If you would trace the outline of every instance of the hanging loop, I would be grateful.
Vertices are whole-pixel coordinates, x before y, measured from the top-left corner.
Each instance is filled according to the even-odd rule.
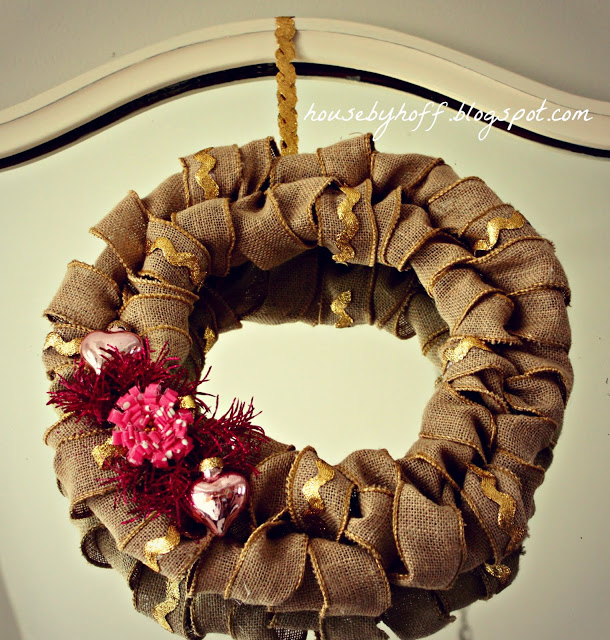
[[[296,31],[293,17],[276,17],[276,29],[275,34],[278,47],[275,54],[278,71],[276,75],[277,84],[278,114],[278,123],[280,135],[280,151],[282,155],[298,154],[297,116],[296,105],[297,101],[296,86],[296,72],[292,61],[295,56],[295,51],[293,40]]]

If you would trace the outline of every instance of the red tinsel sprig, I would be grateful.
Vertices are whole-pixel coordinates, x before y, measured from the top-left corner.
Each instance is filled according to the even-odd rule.
[[[154,513],[167,515],[181,533],[188,535],[198,527],[191,518],[187,499],[188,489],[200,476],[199,465],[202,459],[213,457],[222,457],[226,468],[248,475],[256,472],[254,465],[260,452],[260,444],[267,439],[260,427],[253,425],[252,421],[256,416],[252,402],[247,405],[234,400],[228,411],[217,417],[218,403],[213,413],[200,414],[189,430],[194,446],[189,454],[165,469],[156,468],[147,461],[138,466],[130,464],[124,457],[108,458],[104,468],[115,471],[115,476],[105,480],[103,484],[116,486],[119,495],[130,508],[131,521],[147,517]]]
[[[179,359],[168,355],[169,349],[167,345],[162,348],[154,360],[151,356],[151,349],[146,338],[142,349],[134,353],[123,353],[114,347],[110,347],[104,350],[108,356],[99,374],[82,359],[76,364],[70,379],[59,376],[62,384],[62,389],[50,392],[50,399],[48,403],[75,415],[78,420],[87,419],[97,428],[111,428],[106,419],[119,398],[134,386],[143,388],[152,383],[159,383],[165,388],[175,389],[179,396],[191,395],[202,411],[209,411],[209,407],[201,400],[200,396],[209,394],[197,392],[198,386],[207,380],[208,371],[203,379],[194,381],[189,380],[188,373],[179,363]]]
[[[198,392],[198,386],[208,380],[209,368],[202,380],[191,381],[186,369],[180,365],[179,359],[170,357],[167,344],[153,360],[148,341],[144,340],[143,349],[134,353],[123,353],[114,347],[106,349],[107,358],[98,374],[82,359],[75,364],[71,379],[59,376],[63,387],[51,393],[49,403],[74,414],[78,420],[87,420],[94,426],[111,430],[113,426],[108,420],[111,411],[124,409],[117,406],[117,401],[135,386],[143,392],[151,384],[159,384],[161,389],[173,389],[180,396],[193,396],[196,406],[193,410],[194,422],[188,426],[186,437],[194,444],[192,450],[183,457],[174,457],[163,469],[144,458],[140,464],[133,464],[123,454],[107,458],[103,464],[105,470],[114,472],[113,477],[100,481],[104,485],[113,485],[117,490],[117,499],[121,499],[130,507],[131,521],[157,514],[166,514],[183,535],[202,536],[206,531],[191,518],[187,497],[191,484],[201,477],[199,466],[204,458],[219,457],[223,459],[224,467],[247,476],[256,473],[255,464],[259,456],[261,443],[267,439],[260,427],[251,423],[256,416],[252,401],[248,404],[234,400],[227,411],[219,417],[217,396],[213,409],[200,398],[211,394]]]

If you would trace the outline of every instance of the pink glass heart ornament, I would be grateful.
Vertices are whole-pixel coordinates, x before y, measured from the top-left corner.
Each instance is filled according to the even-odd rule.
[[[82,339],[80,347],[80,356],[99,374],[104,363],[108,359],[109,355],[106,349],[111,348],[115,348],[122,353],[127,354],[135,353],[143,348],[143,343],[141,338],[137,335],[131,332],[118,328],[113,328],[108,331],[94,331],[88,334]]]
[[[237,473],[223,471],[223,462],[221,458],[207,458],[199,465],[203,476],[189,487],[187,498],[192,515],[197,521],[206,525],[216,536],[223,536],[246,505],[249,497],[249,484],[245,477]]]

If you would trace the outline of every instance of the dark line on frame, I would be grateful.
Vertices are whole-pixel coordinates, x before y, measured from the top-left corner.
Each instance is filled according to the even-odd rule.
[[[274,62],[240,67],[197,76],[148,93],[111,110],[50,140],[23,151],[0,159],[0,170],[17,166],[58,151],[131,116],[144,111],[155,105],[166,102],[178,96],[204,89],[243,80],[276,76],[277,70]],[[393,89],[429,100],[437,104],[446,102],[449,108],[458,111],[462,102],[421,86],[381,74],[345,67],[313,63],[294,63],[298,77],[326,77],[351,80]],[[552,147],[596,157],[610,158],[610,151],[567,142],[532,132],[515,125],[508,131],[508,123],[497,121],[492,126],[503,130],[513,135]],[[470,105],[464,104],[463,109],[467,112]]]

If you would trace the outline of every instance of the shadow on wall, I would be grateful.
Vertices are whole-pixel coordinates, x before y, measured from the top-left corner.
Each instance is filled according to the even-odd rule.
[[[3,640],[22,640],[22,636],[17,624],[15,616],[7,592],[3,577],[3,573],[0,569],[0,627],[2,630],[2,636]]]

